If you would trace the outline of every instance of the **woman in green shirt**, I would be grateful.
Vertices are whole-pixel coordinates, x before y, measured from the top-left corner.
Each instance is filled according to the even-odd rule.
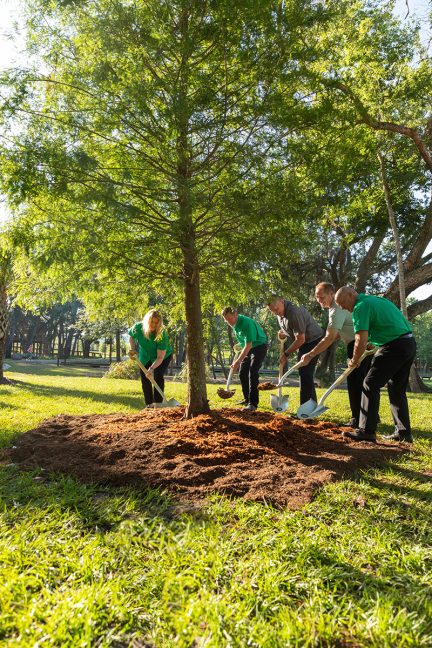
[[[164,391],[164,375],[166,372],[172,356],[172,347],[170,343],[165,329],[163,325],[162,317],[159,311],[152,309],[147,312],[144,316],[142,322],[135,323],[129,330],[131,351],[128,354],[132,357],[138,353],[139,360],[147,368],[148,372],[152,374],[155,381],[162,391]],[[140,367],[140,373],[143,392],[146,405],[149,406],[156,402],[161,402],[162,398],[158,391],[154,389],[152,384]]]

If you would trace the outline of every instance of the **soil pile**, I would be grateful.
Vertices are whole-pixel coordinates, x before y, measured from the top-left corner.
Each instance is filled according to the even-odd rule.
[[[265,412],[248,412],[226,408],[189,420],[183,420],[183,408],[161,410],[147,410],[131,415],[58,416],[45,421],[37,428],[22,435],[9,455],[11,460],[24,467],[40,467],[46,470],[72,474],[83,481],[99,482],[119,485],[134,484],[166,488],[178,494],[186,495],[188,500],[201,498],[214,491],[255,500],[265,500],[279,506],[299,507],[311,499],[315,490],[324,484],[365,466],[377,465],[400,454],[404,450],[399,445],[385,443],[373,444],[352,442],[342,436],[342,429],[329,422],[310,422]]]

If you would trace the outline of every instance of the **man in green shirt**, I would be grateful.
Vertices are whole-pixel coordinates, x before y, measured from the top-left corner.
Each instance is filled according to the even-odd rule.
[[[412,443],[412,436],[406,392],[410,370],[416,354],[416,344],[410,324],[395,305],[386,298],[359,294],[351,287],[345,286],[336,293],[335,300],[340,307],[352,312],[355,335],[354,355],[347,365],[357,367],[361,356],[369,342],[379,348],[372,360],[370,368],[363,382],[359,427],[356,432],[346,432],[345,435],[357,441],[376,441],[376,432],[381,388],[387,384],[391,410],[395,426],[395,432],[385,438]]]
[[[232,327],[237,340],[243,347],[241,353],[231,366],[235,371],[239,368],[239,377],[241,382],[244,399],[243,403],[247,411],[256,411],[259,400],[258,384],[259,380],[259,370],[267,352],[267,338],[263,328],[251,318],[238,314],[237,310],[230,307],[223,308],[222,314],[227,324]]]

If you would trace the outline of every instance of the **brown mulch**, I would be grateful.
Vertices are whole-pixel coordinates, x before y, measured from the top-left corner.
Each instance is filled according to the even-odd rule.
[[[264,412],[246,412],[236,409],[226,408],[185,421],[183,408],[147,410],[134,414],[72,416],[60,415],[45,421],[37,428],[21,435],[14,449],[8,451],[9,459],[25,468],[41,467],[46,470],[71,474],[83,481],[125,485],[134,484],[165,488],[190,500],[199,500],[212,492],[219,492],[252,500],[268,501],[278,506],[297,508],[311,500],[314,491],[328,482],[353,473],[362,467],[375,466],[398,456],[404,449],[397,444],[383,443],[374,444],[349,441],[342,436],[342,429],[329,422],[317,421],[300,421],[291,417]]]
[[[263,382],[258,385],[258,389],[263,391],[266,390],[272,390],[277,388],[277,386],[275,383],[269,382]]]

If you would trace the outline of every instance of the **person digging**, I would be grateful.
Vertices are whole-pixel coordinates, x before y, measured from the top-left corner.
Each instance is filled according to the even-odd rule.
[[[254,411],[258,408],[259,398],[258,384],[259,382],[259,372],[267,352],[267,337],[262,327],[251,318],[238,314],[237,309],[231,307],[227,307],[222,310],[222,315],[226,323],[233,328],[236,339],[242,347],[240,355],[235,359],[231,365],[232,372],[239,370],[239,374],[244,400],[241,404],[245,405],[244,409],[247,411]]]
[[[151,375],[162,392],[164,391],[164,375],[166,372],[172,356],[172,347],[169,341],[167,333],[164,327],[161,314],[156,309],[151,309],[144,316],[142,322],[136,323],[128,330],[130,346],[129,356],[133,359],[138,355],[140,362]],[[159,391],[153,387],[152,383],[140,367],[140,375],[143,393],[146,406],[150,407],[155,403],[161,403],[163,399]]]
[[[359,293],[349,286],[345,286],[336,291],[335,300],[340,307],[352,313],[355,336],[354,352],[348,366],[358,366],[360,358],[369,342],[379,348],[373,358],[368,372],[363,382],[358,430],[350,432],[344,432],[344,436],[356,441],[365,441],[376,442],[376,432],[380,399],[380,389],[386,385],[395,428],[393,433],[383,437],[394,441],[413,442],[406,391],[408,385],[410,369],[414,361],[416,352],[416,342],[409,323],[394,303],[385,298]]]

